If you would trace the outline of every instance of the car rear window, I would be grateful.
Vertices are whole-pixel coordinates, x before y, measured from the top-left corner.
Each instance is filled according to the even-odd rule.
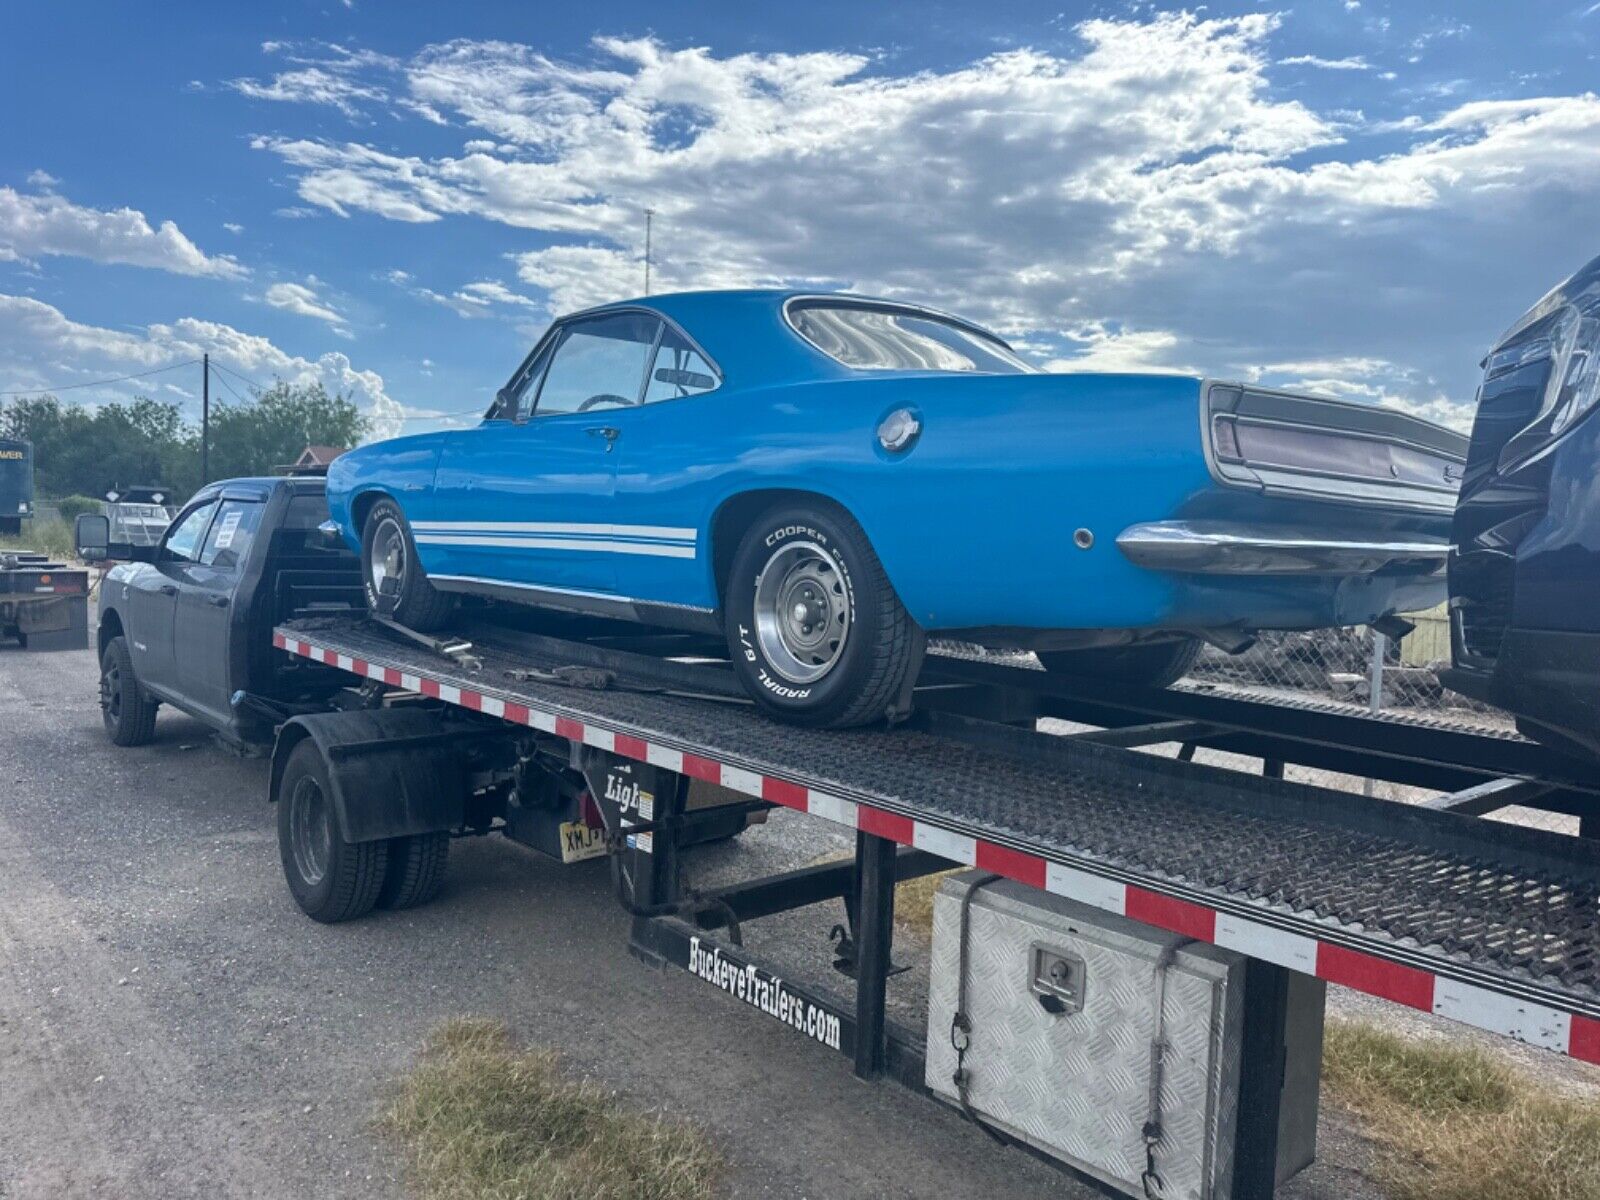
[[[793,328],[813,346],[847,367],[863,370],[910,370],[1005,374],[1028,373],[1034,370],[996,338],[969,326],[928,313],[890,307],[805,302],[789,304],[786,314]]]

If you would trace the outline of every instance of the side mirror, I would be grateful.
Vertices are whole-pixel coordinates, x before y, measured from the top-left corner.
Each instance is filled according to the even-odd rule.
[[[104,514],[80,514],[74,520],[74,544],[77,557],[84,562],[101,562],[109,558],[109,520]]]

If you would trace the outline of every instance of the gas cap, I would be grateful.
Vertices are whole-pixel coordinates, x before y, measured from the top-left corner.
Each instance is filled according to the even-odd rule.
[[[920,434],[921,424],[919,417],[909,408],[901,408],[893,411],[883,418],[877,429],[877,436],[881,446],[892,454],[907,451],[915,442]]]

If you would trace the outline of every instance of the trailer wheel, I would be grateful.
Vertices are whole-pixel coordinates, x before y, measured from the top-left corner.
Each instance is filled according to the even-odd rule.
[[[1038,652],[1037,656],[1048,671],[1089,680],[1101,680],[1155,688],[1165,688],[1179,681],[1190,671],[1204,644],[1198,638],[1185,637],[1165,642],[1072,650]]]
[[[119,635],[109,640],[101,659],[100,702],[106,732],[115,745],[127,747],[147,744],[153,739],[158,703],[145,692],[136,677],[126,639]]]
[[[361,916],[373,907],[384,881],[388,843],[382,840],[351,844],[344,840],[325,763],[316,744],[307,737],[292,751],[282,773],[277,796],[277,821],[281,860],[290,891],[301,910],[318,922],[335,923]]]
[[[448,862],[450,839],[448,833],[430,833],[389,839],[384,880],[376,901],[377,908],[402,909],[423,905],[434,899],[442,888]]]
[[[825,727],[861,725],[884,718],[920,665],[918,631],[858,523],[845,511],[825,504],[785,504],[769,511],[746,530],[732,561],[725,592],[726,633],[733,664],[746,690],[769,712],[792,723]]]
[[[365,521],[362,540],[362,562],[364,589],[369,609],[376,614],[389,617],[414,630],[425,632],[436,630],[445,623],[453,609],[453,597],[435,589],[427,579],[420,565],[413,536],[402,512],[394,500],[382,499],[374,504]]]

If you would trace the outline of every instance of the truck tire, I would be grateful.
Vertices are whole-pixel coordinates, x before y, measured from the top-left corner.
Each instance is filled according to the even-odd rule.
[[[109,640],[101,658],[100,700],[105,728],[113,744],[126,747],[145,745],[153,739],[158,703],[145,692],[136,677],[126,639],[119,635]]]
[[[385,878],[388,842],[381,840],[352,844],[344,840],[325,763],[315,743],[307,737],[292,751],[284,767],[277,795],[277,825],[281,859],[288,886],[298,906],[311,918],[322,923],[336,923],[362,916],[374,906]]]
[[[847,727],[884,719],[920,666],[920,632],[902,604],[861,527],[847,512],[828,504],[785,503],[768,511],[747,528],[733,557],[724,595],[726,634],[732,661],[743,686],[769,714],[791,723],[821,727]]]
[[[384,880],[376,901],[376,907],[396,910],[420,906],[433,900],[442,888],[448,862],[450,839],[448,833],[430,833],[389,839]]]
[[[1037,656],[1048,671],[1089,680],[1100,680],[1154,688],[1165,688],[1177,682],[1189,672],[1203,647],[1202,641],[1192,636],[1169,641],[1121,646],[1038,652]]]
[[[390,618],[418,632],[430,632],[442,628],[453,610],[453,597],[435,589],[428,581],[420,565],[413,536],[399,505],[386,498],[376,502],[367,516],[363,529],[362,546],[363,583],[368,606],[373,613]]]

